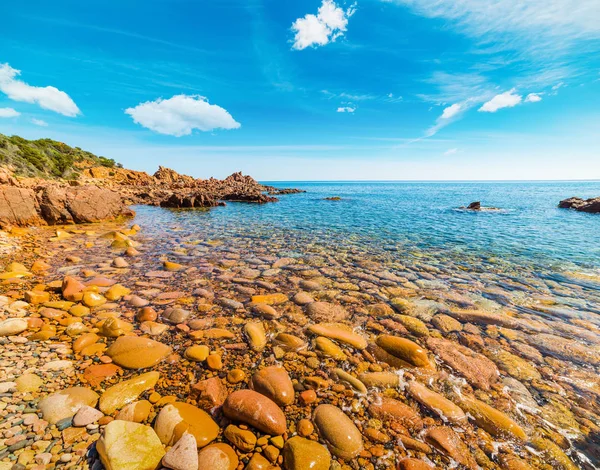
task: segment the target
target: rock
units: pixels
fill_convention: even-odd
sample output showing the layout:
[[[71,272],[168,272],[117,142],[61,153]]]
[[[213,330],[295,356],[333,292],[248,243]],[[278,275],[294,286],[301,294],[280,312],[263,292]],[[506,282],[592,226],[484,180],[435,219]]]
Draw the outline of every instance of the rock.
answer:
[[[111,286],[105,294],[106,299],[110,301],[116,301],[127,295],[131,294],[131,290],[119,284],[114,284],[116,285]]]
[[[271,306],[265,303],[261,303],[253,305],[252,310],[256,314],[266,319],[271,320],[280,318],[281,315]]]
[[[381,335],[376,339],[376,344],[385,351],[390,354],[416,367],[431,367],[431,365],[427,354],[427,350],[421,347],[417,344],[407,339],[389,335]]]
[[[449,334],[447,333],[462,331],[462,325],[460,322],[448,315],[442,314],[437,314],[432,318],[431,323],[440,331],[445,334]]]
[[[50,298],[50,293],[46,291],[26,291],[24,297],[25,301],[33,305],[37,305],[49,302]]]
[[[73,425],[77,427],[83,427],[96,422],[104,415],[103,413],[93,407],[85,405],[80,408],[79,409],[73,418]]]
[[[465,422],[467,418],[463,410],[452,402],[441,395],[429,389],[416,381],[413,381],[408,384],[407,390],[410,396],[432,412],[440,417],[444,422],[448,422],[454,424],[460,424]]]
[[[134,336],[121,336],[107,349],[106,354],[118,365],[130,369],[140,369],[152,367],[166,358],[173,350],[166,345],[154,340],[146,338]]]
[[[311,440],[296,436],[286,441],[283,450],[284,469],[289,470],[329,470],[331,462],[331,457],[327,448],[316,442]]]
[[[310,294],[306,292],[298,292],[292,299],[294,303],[301,306],[310,304],[310,303],[314,302],[314,300]]]
[[[0,186],[0,228],[15,226],[40,225],[44,222],[40,215],[40,208],[34,191],[30,189],[7,186]]]
[[[380,372],[365,373],[359,374],[358,379],[368,388],[396,388],[400,386],[400,377],[397,373],[384,371]]]
[[[279,467],[271,464],[261,453],[254,453],[244,470],[279,470]]]
[[[191,392],[192,396],[195,396],[199,406],[204,409],[211,409],[222,405],[227,397],[227,390],[221,381],[218,377],[213,377],[199,382],[193,386]]]
[[[339,381],[348,384],[352,388],[360,393],[365,394],[367,393],[367,389],[364,383],[352,375],[346,372],[342,368],[337,368],[333,370]]]
[[[284,294],[280,293],[273,294],[261,295],[256,295],[252,297],[252,303],[255,304],[280,305],[288,301],[288,297]]]
[[[139,395],[148,390],[152,389],[156,384],[160,375],[158,372],[148,372],[119,383],[106,390],[100,399],[99,406],[101,411],[108,415],[112,414],[126,405],[138,399]]]
[[[355,458],[363,449],[363,440],[360,432],[349,417],[340,409],[335,406],[327,404],[317,406],[313,415],[313,421],[318,431],[320,436],[327,444],[330,450],[335,456],[345,460],[349,460]]]
[[[107,470],[155,470],[160,463],[165,453],[163,446],[155,432],[151,427],[127,421],[115,420],[106,425],[103,435],[98,441],[96,447],[102,463]]]
[[[287,427],[286,418],[284,414],[277,404],[265,396],[252,390],[239,390],[230,394],[225,401],[223,405],[223,412],[230,419],[248,424],[267,434],[274,435],[280,435],[284,433]]]
[[[210,352],[209,346],[201,345],[196,345],[188,347],[185,351],[184,355],[187,359],[196,362],[202,362],[206,360]]]
[[[98,334],[107,337],[114,338],[130,333],[133,329],[133,325],[125,321],[119,319],[119,318],[110,317],[105,319],[105,320],[98,324],[99,328]]]
[[[30,373],[26,373],[18,377],[15,381],[17,390],[22,393],[27,392],[37,392],[44,382],[38,375]]]
[[[505,414],[481,401],[468,396],[463,396],[461,404],[463,408],[468,412],[477,425],[495,437],[514,438],[521,441],[525,441],[527,437],[523,429],[513,420]]]
[[[172,448],[170,448],[162,460],[162,464],[163,466],[173,470],[198,470],[198,454],[195,437],[186,431]]]
[[[516,379],[524,381],[538,380],[542,379],[541,375],[535,367],[528,361],[508,352],[501,348],[493,348],[486,351],[486,355],[497,364],[499,368]]]
[[[454,460],[459,464],[471,470],[475,470],[479,468],[469,449],[457,433],[450,428],[442,426],[427,429],[425,436],[425,440],[443,454]]]
[[[254,373],[251,379],[251,388],[274,401],[277,405],[284,406],[292,404],[295,398],[293,384],[287,372],[283,367],[275,366],[271,366],[262,369]]]
[[[560,201],[558,208],[565,208],[572,209],[583,212],[594,213],[600,213],[600,198],[591,198],[585,200],[577,197],[573,197]]]
[[[120,420],[129,421],[140,423],[146,420],[150,413],[152,409],[152,405],[149,401],[145,400],[135,402],[131,403],[122,408],[117,414],[116,419]]]
[[[314,322],[339,322],[345,320],[349,317],[349,314],[342,306],[325,302],[312,302],[306,305],[306,313]]]
[[[256,436],[251,432],[247,430],[242,429],[237,426],[233,425],[228,425],[224,432],[224,436],[233,446],[237,448],[241,451],[245,453],[250,452],[255,448],[257,440]]]
[[[82,302],[85,306],[90,307],[95,307],[100,306],[106,303],[107,299],[100,294],[91,291],[87,291],[83,293]]]
[[[28,325],[27,320],[20,318],[12,318],[0,322],[0,336],[11,336],[19,334],[28,329]]]
[[[398,462],[397,470],[434,470],[434,467],[433,467],[421,460],[413,458],[404,458]]]
[[[531,443],[539,454],[541,458],[555,470],[577,470],[578,468],[571,460],[556,444],[549,440],[540,437],[533,438]]]
[[[198,448],[204,447],[214,440],[217,436],[219,432],[219,427],[206,412],[189,404],[181,402],[174,402],[176,403],[166,405],[160,412],[154,424],[154,429],[160,440],[166,445],[174,445],[186,431],[195,437]]]
[[[262,351],[266,346],[267,342],[266,333],[263,324],[260,322],[247,322],[244,327],[244,331],[247,337],[250,346],[253,351]]]
[[[495,364],[484,356],[475,352],[468,348],[452,341],[436,338],[428,338],[427,343],[428,347],[443,361],[457,373],[466,379],[470,384],[483,390],[489,390],[491,386],[498,380],[499,372]]]
[[[222,443],[216,443],[203,448],[198,455],[198,470],[235,470],[238,466],[239,461],[236,453],[229,445]]]
[[[570,340],[551,334],[539,334],[527,336],[527,342],[535,347],[544,353],[576,363],[586,365],[590,364],[596,366],[600,365],[600,353],[599,348],[590,348],[576,341]]]
[[[375,401],[369,405],[368,410],[371,415],[378,419],[389,420],[397,422],[409,429],[415,431],[420,431],[423,427],[423,422],[418,413],[414,411],[411,407],[397,400],[387,397],[377,397]]]
[[[347,357],[343,350],[332,341],[328,338],[319,336],[315,339],[314,344],[315,350],[321,354],[325,356],[330,357],[336,360],[346,360]]]
[[[180,324],[185,322],[189,318],[190,312],[184,309],[176,307],[175,308],[169,307],[163,312],[162,317],[166,322],[173,324]]]
[[[40,401],[39,406],[44,419],[51,424],[55,424],[62,419],[69,418],[75,415],[81,407],[86,406],[95,407],[98,401],[98,395],[90,389],[83,387],[71,387],[49,395]]]
[[[355,332],[349,327],[343,324],[333,323],[323,323],[315,325],[310,325],[307,330],[314,334],[337,340],[361,350],[366,348],[368,344],[367,340],[363,337]]]
[[[78,301],[82,299],[84,293],[82,293],[86,286],[81,282],[75,278],[70,276],[66,276],[63,280],[62,287],[62,294],[65,299],[71,301]]]

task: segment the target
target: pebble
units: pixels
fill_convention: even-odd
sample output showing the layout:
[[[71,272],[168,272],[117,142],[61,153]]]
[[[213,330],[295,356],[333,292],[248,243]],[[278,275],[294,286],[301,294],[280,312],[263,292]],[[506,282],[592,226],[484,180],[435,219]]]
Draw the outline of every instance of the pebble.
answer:
[[[261,369],[254,373],[251,379],[251,387],[256,391],[266,396],[272,400],[277,404],[281,406],[286,406],[292,404],[295,398],[295,393],[293,385],[288,373],[283,367],[275,366],[271,366]]]
[[[225,401],[223,405],[223,411],[226,416],[232,420],[248,424],[265,433],[272,435],[280,435],[284,433],[287,427],[286,418],[284,414],[277,404],[265,396],[251,390],[239,390],[230,394]]]
[[[313,421],[321,437],[327,444],[332,453],[337,457],[347,460],[355,458],[363,449],[363,440],[360,432],[349,417],[341,410],[335,406],[327,404],[317,406],[313,415]]]

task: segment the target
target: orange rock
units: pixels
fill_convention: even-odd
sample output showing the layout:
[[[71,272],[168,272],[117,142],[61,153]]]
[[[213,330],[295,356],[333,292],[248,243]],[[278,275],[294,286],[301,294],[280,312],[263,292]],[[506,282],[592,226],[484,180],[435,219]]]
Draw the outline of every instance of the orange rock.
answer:
[[[70,276],[66,276],[63,281],[62,288],[62,294],[65,299],[71,301],[80,301],[83,296],[83,290],[85,289],[85,285],[75,278]]]
[[[107,378],[117,375],[122,369],[114,364],[104,364],[100,365],[91,365],[84,371],[83,375],[90,385],[95,387],[99,385],[103,381]]]

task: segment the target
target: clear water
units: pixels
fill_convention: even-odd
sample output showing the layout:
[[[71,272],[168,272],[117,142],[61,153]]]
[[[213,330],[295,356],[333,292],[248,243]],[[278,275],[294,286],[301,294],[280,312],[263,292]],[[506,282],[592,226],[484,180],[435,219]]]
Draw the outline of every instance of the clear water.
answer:
[[[197,232],[206,238],[271,237],[275,240],[289,240],[289,251],[300,251],[313,245],[350,246],[374,254],[380,251],[397,252],[408,257],[422,253],[429,257],[464,259],[470,264],[487,261],[516,263],[524,266],[560,269],[580,269],[596,271],[600,268],[600,215],[556,208],[559,201],[571,196],[590,197],[600,196],[600,182],[590,182],[284,182],[271,183],[278,187],[293,187],[303,189],[308,193],[282,196],[279,203],[260,205],[234,203],[208,211],[173,211],[148,207],[137,207],[139,223],[149,223],[157,227],[176,226]],[[456,209],[478,199],[483,205],[504,209],[498,212],[463,212]],[[341,196],[341,201],[324,201],[324,197]]]

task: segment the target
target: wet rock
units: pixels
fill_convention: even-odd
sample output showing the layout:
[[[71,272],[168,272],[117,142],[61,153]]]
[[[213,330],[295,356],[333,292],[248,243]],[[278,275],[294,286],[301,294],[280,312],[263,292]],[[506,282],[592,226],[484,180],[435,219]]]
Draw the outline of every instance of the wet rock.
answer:
[[[463,410],[452,402],[441,395],[433,391],[416,381],[411,381],[407,388],[409,395],[430,411],[440,417],[444,422],[448,422],[454,424],[460,424],[466,422],[467,418]]]
[[[255,448],[257,440],[256,436],[251,432],[247,430],[242,429],[237,426],[233,425],[228,425],[224,432],[224,436],[233,446],[237,448],[241,451],[245,453],[250,452]]]
[[[181,402],[174,402],[176,403],[166,405],[160,412],[154,424],[154,430],[163,444],[168,445],[174,445],[181,437],[186,432],[191,434],[195,437],[198,448],[206,446],[216,438],[219,432],[219,427],[206,412],[189,404]]]
[[[150,413],[152,409],[152,405],[149,401],[145,400],[135,402],[131,403],[122,408],[117,414],[116,419],[120,420],[129,421],[140,423],[146,420]]]
[[[355,332],[349,327],[343,324],[333,323],[323,323],[315,325],[310,325],[307,330],[314,334],[337,340],[361,350],[366,348],[368,344],[367,340],[363,337]]]
[[[249,344],[252,350],[257,351],[257,352],[261,351],[266,347],[267,341],[265,329],[261,322],[248,322],[244,327],[244,331],[248,339]]]
[[[523,441],[527,439],[525,432],[517,423],[505,414],[481,401],[471,397],[463,396],[461,403],[462,407],[472,418],[476,424],[495,437],[514,438]]]
[[[560,201],[558,207],[560,208],[573,209],[577,211],[591,213],[600,213],[600,198],[591,198],[585,200],[577,197],[573,197]]]
[[[427,343],[428,347],[443,361],[457,373],[465,378],[470,384],[483,390],[489,390],[492,384],[498,380],[499,372],[495,364],[484,356],[473,351],[465,346],[459,345],[454,342],[437,338],[428,338]]]
[[[283,449],[284,469],[289,470],[329,470],[331,462],[331,458],[330,454],[326,448],[320,444],[311,440],[296,436],[287,440]]]
[[[252,310],[254,313],[266,319],[271,320],[280,318],[280,313],[271,306],[265,303],[261,303],[253,305]]]
[[[198,455],[195,438],[192,434],[185,432],[174,446],[170,448],[162,460],[162,464],[163,466],[173,470],[198,470]]]
[[[39,406],[44,419],[51,424],[55,424],[62,419],[69,418],[75,415],[81,407],[86,406],[95,407],[98,401],[98,395],[90,389],[83,387],[72,387],[52,394],[46,397],[40,401]]]
[[[293,403],[295,397],[293,384],[287,372],[283,367],[275,366],[270,366],[255,372],[251,379],[251,387],[256,391],[266,396],[282,407]]]
[[[280,305],[288,301],[287,295],[280,293],[276,293],[274,294],[260,295],[256,295],[252,297],[252,303],[255,304]]]
[[[110,415],[132,402],[137,400],[142,393],[153,388],[156,384],[160,376],[158,372],[148,372],[121,382],[107,389],[100,398],[99,405],[100,410],[106,414]]]
[[[130,369],[140,369],[152,367],[166,358],[173,350],[166,345],[148,338],[133,336],[121,336],[107,349],[106,354],[118,365]]]
[[[434,467],[421,460],[413,458],[404,458],[398,462],[397,470],[434,470]]]
[[[390,354],[416,367],[431,367],[429,359],[427,355],[427,350],[421,347],[417,344],[407,339],[389,335],[380,335],[376,341],[377,345]]]
[[[305,292],[298,292],[298,293],[294,295],[293,299],[292,299],[295,304],[303,306],[311,303],[315,301],[314,300],[311,295]]]
[[[222,443],[216,443],[203,448],[198,455],[198,470],[204,469],[217,470],[235,470],[238,466],[239,461],[236,452],[229,445]]]
[[[184,309],[176,307],[175,308],[169,307],[162,313],[162,318],[169,323],[174,324],[180,324],[186,322],[190,315],[190,312]]]
[[[399,387],[401,382],[398,374],[391,372],[383,371],[383,372],[361,373],[358,377],[364,385],[370,388],[395,388]]]
[[[188,359],[195,362],[202,362],[206,360],[209,355],[210,350],[208,346],[202,345],[195,345],[187,348],[184,353],[184,356]]]
[[[414,411],[411,407],[397,400],[387,397],[376,397],[375,401],[368,406],[369,413],[375,418],[394,421],[400,423],[405,427],[412,430],[417,431],[423,429],[423,422],[418,413]]]
[[[457,433],[448,427],[441,426],[428,429],[425,435],[425,440],[443,454],[449,457],[470,470],[475,470],[479,468],[469,449]]]
[[[257,392],[250,390],[239,390],[230,394],[225,401],[223,405],[223,412],[230,419],[248,424],[265,433],[272,435],[280,435],[284,433],[287,427],[286,418],[282,411],[277,404],[265,396]]]
[[[560,470],[576,470],[578,468],[564,452],[554,443],[541,437],[536,437],[530,442],[533,446],[540,454],[543,461],[549,463],[553,469]]]
[[[336,360],[343,360],[347,359],[347,357],[343,350],[332,341],[328,338],[319,336],[315,339],[314,346],[316,351],[325,356],[330,357]]]
[[[536,335],[532,335],[527,338],[527,342],[546,354],[571,361],[576,363],[583,364],[600,365],[600,348],[596,347],[587,347],[576,341],[566,339],[559,336],[548,334],[540,334]]]
[[[316,322],[339,322],[345,320],[349,317],[349,314],[343,306],[325,302],[311,302],[306,307],[306,315]]]
[[[113,420],[105,427],[102,437],[98,440],[96,448],[102,463],[107,470],[155,470],[158,466],[165,453],[163,446],[158,437],[151,427],[127,421]]]
[[[363,441],[362,436],[350,418],[340,409],[332,405],[324,404],[317,407],[314,412],[313,417],[313,421],[321,437],[327,444],[332,453],[337,457],[347,460],[355,458],[363,449]]]
[[[85,405],[81,407],[77,412],[73,418],[73,425],[77,427],[82,427],[94,423],[100,419],[103,415],[103,413],[93,407]]]
[[[455,319],[448,315],[443,314],[439,314],[432,317],[431,323],[440,331],[445,334],[462,331],[462,324]]]

